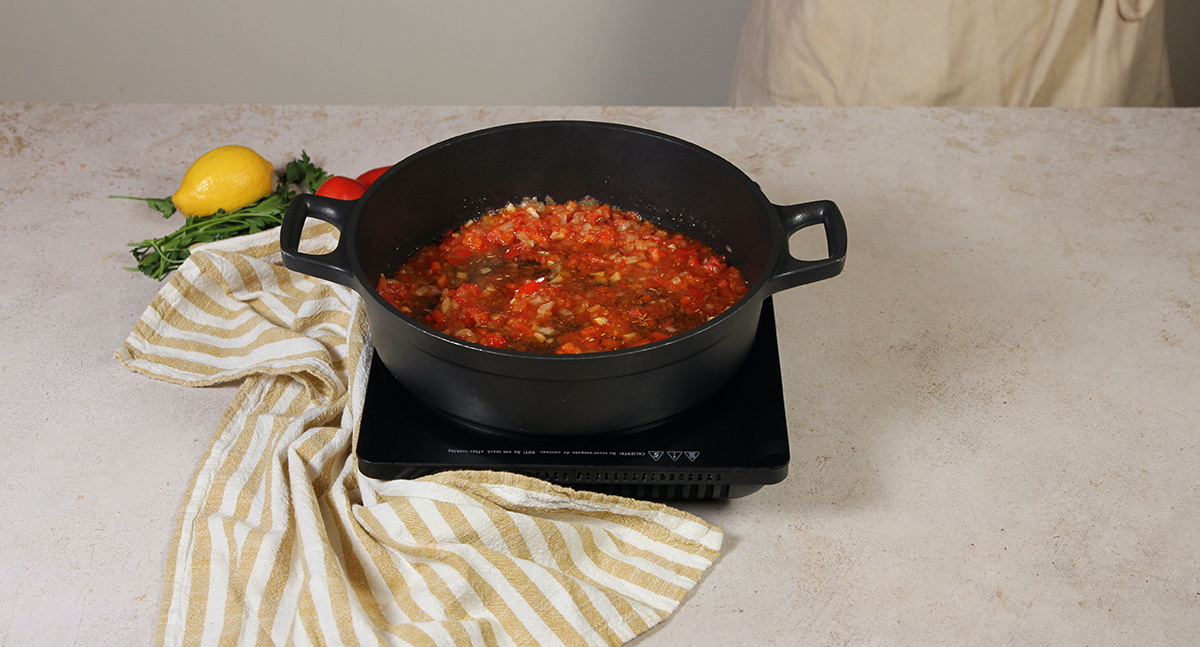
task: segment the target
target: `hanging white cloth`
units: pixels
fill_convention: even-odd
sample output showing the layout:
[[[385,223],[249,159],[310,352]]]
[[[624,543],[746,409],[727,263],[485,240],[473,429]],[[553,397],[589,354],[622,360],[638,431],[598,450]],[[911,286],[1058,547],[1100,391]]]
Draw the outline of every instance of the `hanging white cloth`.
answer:
[[[1163,30],[1164,0],[801,0],[751,0],[741,37],[729,102],[735,106],[804,105],[829,106],[1169,106],[1173,104]]]

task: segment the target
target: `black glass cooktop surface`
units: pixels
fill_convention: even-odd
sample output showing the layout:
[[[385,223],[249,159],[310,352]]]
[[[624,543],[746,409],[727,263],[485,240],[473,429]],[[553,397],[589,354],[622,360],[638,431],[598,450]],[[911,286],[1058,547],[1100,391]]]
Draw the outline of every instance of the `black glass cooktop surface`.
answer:
[[[722,499],[742,497],[786,478],[789,452],[773,303],[765,300],[755,344],[741,370],[712,397],[656,427],[631,433],[554,437],[487,433],[465,429],[420,402],[392,377],[376,355],[373,360],[356,450],[361,473],[377,479],[415,478],[445,470],[477,469],[516,472],[566,486],[647,499]]]

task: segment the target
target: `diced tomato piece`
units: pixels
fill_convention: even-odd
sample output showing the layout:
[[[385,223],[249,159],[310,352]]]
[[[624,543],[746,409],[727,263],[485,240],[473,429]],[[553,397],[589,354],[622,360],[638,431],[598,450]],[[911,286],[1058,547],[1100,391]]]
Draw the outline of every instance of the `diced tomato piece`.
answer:
[[[487,334],[482,337],[481,342],[484,345],[495,348],[502,348],[508,344],[508,340],[502,335],[498,333],[493,332]]]
[[[463,303],[470,299],[477,298],[483,292],[478,285],[474,283],[465,283],[461,285],[454,291],[453,296],[454,300]]]
[[[529,281],[519,287],[515,290],[515,294],[519,295],[526,296],[536,293],[540,289],[541,285],[545,280],[545,277],[541,277]]]
[[[475,326],[483,326],[491,320],[490,314],[482,308],[472,306],[464,309],[464,314],[463,319]]]
[[[381,277],[377,285],[377,290],[383,298],[392,303],[398,303],[406,300],[410,298],[410,291],[404,284],[399,281],[388,279]]]

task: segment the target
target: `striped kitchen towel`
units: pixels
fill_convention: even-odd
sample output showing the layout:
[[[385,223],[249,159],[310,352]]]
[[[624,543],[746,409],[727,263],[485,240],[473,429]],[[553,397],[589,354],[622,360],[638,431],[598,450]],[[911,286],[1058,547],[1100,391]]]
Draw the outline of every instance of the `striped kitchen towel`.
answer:
[[[712,564],[722,544],[722,530],[690,515],[659,504],[567,489],[522,476],[496,472],[450,472],[415,480],[378,481],[359,474],[353,450],[372,353],[364,312],[356,292],[293,273],[282,267],[276,231],[198,246],[151,303],[116,356],[126,368],[189,387],[241,381],[188,488],[169,552],[157,643],[161,645],[620,645],[666,618]],[[305,250],[334,245],[336,232],[321,222],[305,229]]]

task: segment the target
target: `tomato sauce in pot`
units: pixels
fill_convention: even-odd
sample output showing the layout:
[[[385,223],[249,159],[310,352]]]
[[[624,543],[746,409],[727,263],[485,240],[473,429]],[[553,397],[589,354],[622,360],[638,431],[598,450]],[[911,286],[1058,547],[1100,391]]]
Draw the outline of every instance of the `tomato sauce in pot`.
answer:
[[[489,212],[445,236],[440,242],[422,249],[388,277],[380,276],[377,292],[405,314],[437,330],[474,343],[526,352],[570,354],[622,349],[657,341],[696,327],[728,309],[748,291],[740,272],[704,243],[645,221],[637,214],[587,199],[559,204],[549,200],[529,200]]]

